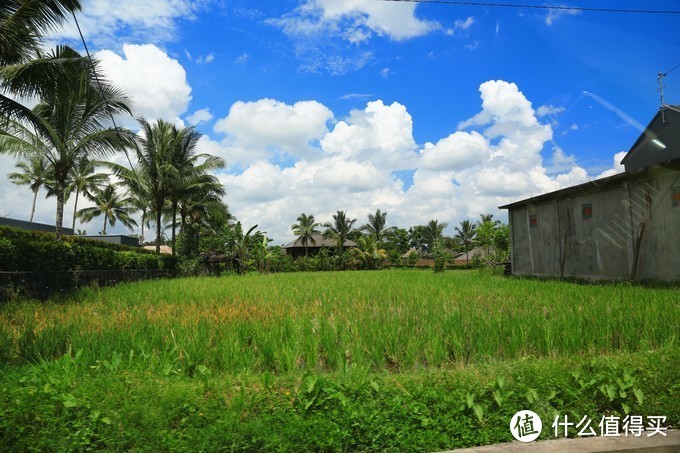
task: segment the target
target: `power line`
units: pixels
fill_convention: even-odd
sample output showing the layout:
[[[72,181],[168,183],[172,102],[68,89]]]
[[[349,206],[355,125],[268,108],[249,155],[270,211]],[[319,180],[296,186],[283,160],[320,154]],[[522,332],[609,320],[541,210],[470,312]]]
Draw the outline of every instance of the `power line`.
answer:
[[[74,12],[72,10],[72,15],[82,42],[96,82],[101,96],[104,102],[113,125],[122,143],[126,143],[125,142],[117,125],[111,107],[104,91],[95,66],[90,53],[83,34]],[[132,172],[139,185],[139,177],[132,163],[126,148],[123,146],[123,151],[130,166]]]
[[[469,6],[502,7],[509,8],[524,8],[533,9],[556,10],[574,11],[595,12],[624,13],[651,14],[680,14],[680,10],[652,10],[630,9],[597,8],[591,7],[582,7],[538,5],[481,2],[448,0],[377,0],[375,1],[392,2],[419,3],[441,4],[444,5]]]

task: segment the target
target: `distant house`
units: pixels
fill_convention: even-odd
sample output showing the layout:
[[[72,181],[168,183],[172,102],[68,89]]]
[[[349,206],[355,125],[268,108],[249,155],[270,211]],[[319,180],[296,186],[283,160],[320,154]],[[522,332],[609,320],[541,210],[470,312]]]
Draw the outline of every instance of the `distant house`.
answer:
[[[501,207],[509,210],[509,221],[511,233],[511,262],[513,274],[558,277],[573,277],[589,279],[633,279],[680,280],[680,107],[663,105],[622,161],[626,172],[509,204]]]
[[[307,247],[309,256],[313,256],[319,253],[324,248],[332,254],[337,245],[336,241],[332,239],[324,239],[322,235],[318,234],[312,236],[313,240],[308,240]],[[305,247],[299,238],[281,247],[285,252],[294,259],[305,255]],[[342,246],[345,250],[357,245],[354,241],[346,240]]]
[[[161,245],[160,248],[160,253],[162,254],[166,254],[171,255],[172,253],[172,247],[168,245]],[[156,246],[154,245],[153,245],[142,246],[145,250],[149,250],[155,252],[156,250]]]
[[[85,235],[80,237],[87,239],[96,240],[115,244],[128,246],[133,247],[138,247],[140,246],[138,237],[125,235]]]
[[[487,254],[483,247],[475,247],[465,254],[465,252],[457,254],[453,261],[454,264],[458,266],[463,266],[468,265],[473,262],[476,257],[483,257]]]

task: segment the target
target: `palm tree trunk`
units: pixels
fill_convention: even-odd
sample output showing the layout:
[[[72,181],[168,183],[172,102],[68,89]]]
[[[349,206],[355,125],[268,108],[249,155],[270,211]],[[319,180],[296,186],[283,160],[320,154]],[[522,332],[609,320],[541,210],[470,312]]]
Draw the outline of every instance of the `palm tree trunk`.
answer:
[[[163,204],[162,203],[157,201],[156,206],[157,210],[156,217],[156,231],[157,235],[156,242],[156,254],[160,254],[161,229],[161,209]]]
[[[172,220],[171,218],[172,226],[172,236],[171,240],[172,248],[172,256],[175,256],[176,230],[176,220],[177,202],[173,202],[172,205]]]
[[[72,228],[74,231],[75,233],[76,214],[77,210],[77,206],[79,195],[79,191],[80,190],[76,189],[76,194],[74,208],[73,215],[73,219]]]
[[[105,235],[106,235],[106,229],[108,217],[108,216],[105,212],[104,220],[104,224],[102,234]]]
[[[33,223],[33,219],[35,211],[36,202],[38,191],[39,190],[34,190],[34,195],[32,204],[32,208],[29,222]]]
[[[146,209],[142,209],[141,227],[140,244],[142,247],[144,243],[144,227],[146,215]]]
[[[62,188],[58,188],[57,193],[57,211],[56,215],[55,236],[56,240],[61,240],[62,236],[62,228],[63,220],[64,206],[65,190]]]

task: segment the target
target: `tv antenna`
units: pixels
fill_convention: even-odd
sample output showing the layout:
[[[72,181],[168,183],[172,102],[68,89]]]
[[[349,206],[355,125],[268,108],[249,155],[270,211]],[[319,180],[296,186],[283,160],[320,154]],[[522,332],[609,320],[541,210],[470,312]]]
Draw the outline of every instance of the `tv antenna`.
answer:
[[[678,65],[665,72],[659,72],[657,80],[659,85],[657,90],[660,94],[660,105],[662,116],[662,123],[666,123],[665,116],[665,111],[666,105],[664,102],[664,88],[663,79],[670,73],[679,67],[680,65]]]

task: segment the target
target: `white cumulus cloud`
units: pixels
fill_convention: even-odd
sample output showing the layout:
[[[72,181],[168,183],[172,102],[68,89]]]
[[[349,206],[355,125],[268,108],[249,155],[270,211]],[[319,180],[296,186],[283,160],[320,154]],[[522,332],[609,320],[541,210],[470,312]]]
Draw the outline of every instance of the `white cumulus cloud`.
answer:
[[[163,119],[170,121],[181,122],[177,119],[186,112],[191,98],[191,88],[186,79],[186,72],[180,63],[152,44],[144,45],[124,45],[122,55],[109,50],[103,50],[95,54],[107,79],[119,86],[131,98],[134,115],[143,117],[150,120]]]
[[[253,102],[236,102],[231,107],[228,116],[217,121],[214,127],[215,132],[227,134],[229,142],[235,146],[262,148],[275,148],[297,156],[305,155],[309,150],[312,142],[321,139],[328,130],[327,123],[333,119],[333,113],[322,104],[316,101],[302,101],[289,105],[273,99],[263,99]]]

